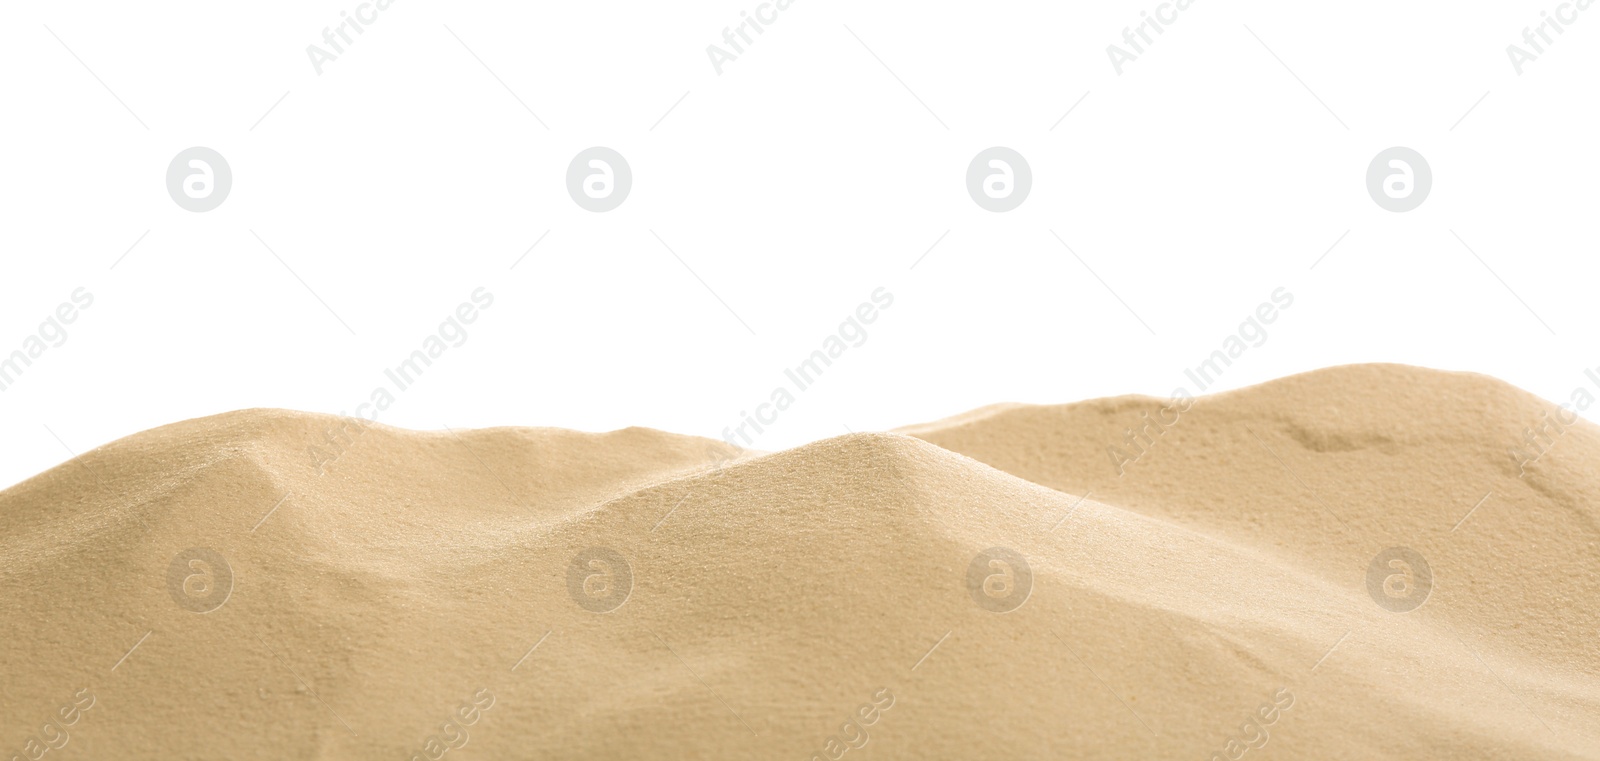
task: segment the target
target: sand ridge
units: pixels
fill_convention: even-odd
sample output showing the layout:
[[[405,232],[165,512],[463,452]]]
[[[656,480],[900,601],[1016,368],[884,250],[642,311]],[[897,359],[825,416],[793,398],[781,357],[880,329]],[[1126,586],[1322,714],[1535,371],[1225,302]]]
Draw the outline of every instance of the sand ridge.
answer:
[[[1524,474],[1506,452],[1550,405],[1490,378],[1393,366],[1330,369],[1196,400],[1119,475],[1105,451],[1168,401],[1131,397],[1051,407],[1002,405],[894,433],[858,433],[769,454],[641,428],[602,434],[515,428],[418,432],[372,424],[345,438],[334,460],[308,453],[343,422],[330,416],[257,409],[178,423],[119,440],[0,493],[0,671],[0,749],[30,759],[30,748],[89,758],[983,758],[1600,758],[1600,609],[1595,502],[1600,441],[1592,424],[1572,424]],[[1416,552],[1427,566],[1381,566],[1373,588],[1369,565],[1392,546]]]

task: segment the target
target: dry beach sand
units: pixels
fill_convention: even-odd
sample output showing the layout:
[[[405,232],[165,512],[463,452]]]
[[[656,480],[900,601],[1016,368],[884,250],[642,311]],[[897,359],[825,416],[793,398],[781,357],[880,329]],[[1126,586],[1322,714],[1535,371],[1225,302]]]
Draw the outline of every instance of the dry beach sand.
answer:
[[[893,433],[850,435],[768,455],[641,428],[596,435],[549,429],[416,432],[298,412],[249,410],[179,423],[118,440],[0,493],[0,759],[1230,759],[1600,759],[1600,430],[1530,395],[1488,377],[1383,365],[1333,368],[1185,403],[1135,396],[1050,407],[1005,405]]]

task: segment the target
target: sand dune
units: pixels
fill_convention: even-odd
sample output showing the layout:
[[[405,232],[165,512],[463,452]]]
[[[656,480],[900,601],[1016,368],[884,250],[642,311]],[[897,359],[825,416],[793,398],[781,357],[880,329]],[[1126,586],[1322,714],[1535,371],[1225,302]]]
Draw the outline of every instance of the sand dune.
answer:
[[[1550,406],[1493,379],[1386,365],[1331,369],[1196,401],[1122,469],[1105,450],[1167,402],[1132,397],[1053,407],[1001,406],[896,433],[851,435],[768,455],[640,428],[599,435],[547,429],[414,432],[295,412],[250,410],[180,423],[122,439],[0,493],[0,744],[0,756],[143,759],[1130,758],[1600,759],[1600,558],[1595,508],[1600,440],[1587,422],[1565,426],[1527,467],[1507,453]],[[1381,565],[1370,589],[1369,565],[1389,547],[1409,548],[1428,568]]]

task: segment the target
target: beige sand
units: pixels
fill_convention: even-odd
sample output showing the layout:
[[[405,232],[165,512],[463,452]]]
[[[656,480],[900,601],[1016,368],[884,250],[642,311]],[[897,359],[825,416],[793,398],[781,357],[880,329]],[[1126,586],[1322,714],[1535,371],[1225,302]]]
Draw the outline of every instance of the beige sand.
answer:
[[[0,494],[0,759],[838,759],[1271,759],[1600,759],[1600,431],[1586,422],[1556,429],[1523,474],[1509,452],[1552,406],[1490,378],[1390,366],[1324,370],[1194,402],[1119,475],[1106,449],[1167,402],[1130,397],[1055,407],[1001,406],[894,434],[857,434],[768,455],[639,428],[598,435],[540,428],[420,433],[295,412],[245,411],[181,423],[121,439]],[[1410,548],[1412,565],[1368,567],[1389,547]]]

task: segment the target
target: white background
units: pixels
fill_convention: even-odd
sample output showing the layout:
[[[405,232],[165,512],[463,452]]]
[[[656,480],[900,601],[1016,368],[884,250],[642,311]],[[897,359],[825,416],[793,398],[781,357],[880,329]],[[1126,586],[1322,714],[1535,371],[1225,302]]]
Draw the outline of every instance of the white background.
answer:
[[[305,51],[356,2],[8,4],[0,30],[4,147],[0,154],[0,355],[14,350],[78,286],[96,297],[68,334],[0,395],[0,484],[14,483],[94,446],[166,422],[253,406],[349,413],[479,285],[494,293],[494,306],[378,420],[410,428],[534,425],[602,431],[634,424],[719,438],[881,285],[895,303],[754,445],[771,450],[844,433],[923,422],[1003,400],[1052,403],[1133,392],[1166,395],[1278,286],[1296,302],[1217,384],[1229,389],[1327,365],[1380,360],[1488,373],[1560,402],[1600,360],[1595,227],[1598,5],[1587,10],[1519,77],[1505,51],[1556,2],[1295,4],[1198,0],[1119,76],[1105,50],[1158,3],[837,3],[797,0],[718,76],[705,50],[758,3],[395,3],[318,76]],[[984,212],[967,195],[963,175],[976,152],[996,144],[1021,151],[1035,176],[1031,196],[1010,213]],[[563,186],[568,161],[595,144],[619,150],[635,174],[631,196],[609,214],[580,210]],[[230,197],[207,214],[180,210],[164,189],[166,166],[179,151],[199,144],[221,152],[234,172]],[[1433,168],[1432,195],[1408,214],[1380,210],[1363,185],[1375,153],[1398,144],[1419,150]]]

